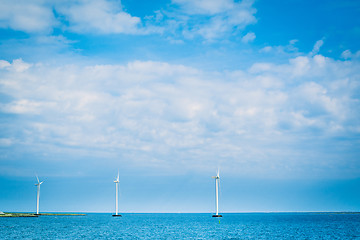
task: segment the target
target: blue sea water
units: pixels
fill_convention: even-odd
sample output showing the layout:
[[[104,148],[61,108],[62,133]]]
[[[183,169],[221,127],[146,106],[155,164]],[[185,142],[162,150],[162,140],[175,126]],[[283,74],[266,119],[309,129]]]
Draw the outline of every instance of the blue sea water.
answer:
[[[224,214],[222,219],[212,218],[210,214],[123,214],[123,217],[113,217],[109,214],[88,214],[84,216],[40,216],[36,218],[0,218],[0,239],[360,239],[360,214],[326,214],[304,213],[233,213],[231,214]]]

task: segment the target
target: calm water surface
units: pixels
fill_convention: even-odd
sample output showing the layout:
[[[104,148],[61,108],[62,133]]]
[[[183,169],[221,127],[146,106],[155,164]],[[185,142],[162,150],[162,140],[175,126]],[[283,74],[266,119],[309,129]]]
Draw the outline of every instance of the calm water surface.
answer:
[[[325,214],[303,213],[243,213],[239,214],[224,214],[219,223],[219,219],[212,218],[210,214],[123,214],[123,217],[113,217],[109,214],[88,214],[84,216],[41,216],[37,218],[0,218],[0,239],[360,239],[360,214]]]

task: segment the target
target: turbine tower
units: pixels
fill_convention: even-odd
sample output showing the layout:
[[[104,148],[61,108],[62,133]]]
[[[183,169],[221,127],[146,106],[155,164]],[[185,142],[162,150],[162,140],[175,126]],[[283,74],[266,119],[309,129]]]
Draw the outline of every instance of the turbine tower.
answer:
[[[212,217],[222,217],[222,215],[219,215],[218,210],[218,198],[219,186],[220,180],[219,171],[218,169],[217,174],[218,175],[211,177],[215,179],[215,191],[216,207],[216,214],[212,215]]]
[[[118,214],[118,193],[119,185],[118,187],[119,183],[119,171],[116,179],[114,182],[116,187],[116,194],[115,209],[115,214],[111,216],[116,217],[120,217],[122,216]]]
[[[39,215],[39,208],[40,192],[40,186],[43,182],[44,181],[40,182],[38,177],[36,174],[37,181],[38,183],[34,185],[37,186],[37,208],[36,215]]]

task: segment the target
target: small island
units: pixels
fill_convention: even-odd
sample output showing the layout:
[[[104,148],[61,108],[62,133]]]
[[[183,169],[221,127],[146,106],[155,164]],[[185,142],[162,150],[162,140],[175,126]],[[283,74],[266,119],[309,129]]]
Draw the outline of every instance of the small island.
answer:
[[[84,216],[87,214],[71,213],[42,213],[38,214],[34,213],[16,213],[4,212],[0,212],[0,217],[30,217],[47,216]]]
[[[87,214],[79,213],[41,213],[36,215],[45,216],[84,216]]]
[[[0,217],[39,217],[35,214],[31,213],[12,213],[4,212],[0,212]]]

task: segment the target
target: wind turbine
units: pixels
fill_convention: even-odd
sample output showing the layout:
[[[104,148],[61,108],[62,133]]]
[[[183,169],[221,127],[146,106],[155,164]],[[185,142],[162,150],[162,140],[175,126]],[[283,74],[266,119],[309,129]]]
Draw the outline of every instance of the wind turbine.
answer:
[[[36,174],[37,181],[38,183],[34,185],[37,186],[37,208],[36,215],[39,215],[39,208],[40,192],[40,186],[43,182],[44,181],[40,182],[38,177]]]
[[[116,179],[114,182],[116,187],[116,194],[115,209],[115,214],[111,215],[114,217],[121,217],[120,213],[119,215],[118,212],[118,192],[119,186],[118,188],[119,182],[119,171]]]
[[[222,215],[219,215],[218,210],[218,198],[219,186],[220,180],[219,171],[218,169],[217,174],[218,175],[211,177],[215,179],[215,190],[216,206],[216,214],[212,215],[212,217],[222,217]]]

